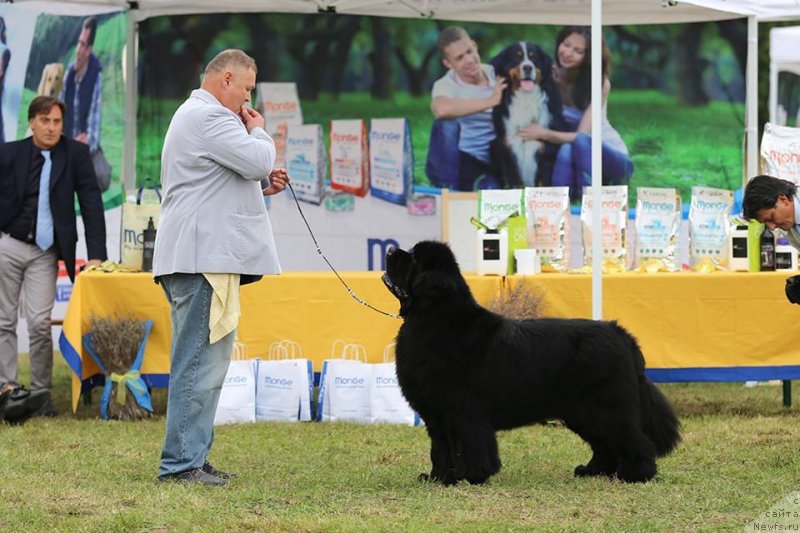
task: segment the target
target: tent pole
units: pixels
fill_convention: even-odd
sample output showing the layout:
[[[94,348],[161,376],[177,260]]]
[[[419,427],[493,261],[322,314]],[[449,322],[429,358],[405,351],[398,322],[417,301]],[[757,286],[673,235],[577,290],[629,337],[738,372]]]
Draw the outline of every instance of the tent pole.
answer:
[[[748,16],[748,43],[746,76],[747,80],[746,95],[746,157],[746,173],[743,185],[758,173],[758,86],[757,82],[758,70],[758,23],[755,16]]]
[[[603,110],[602,99],[602,46],[602,0],[592,0],[591,7],[591,38],[592,42],[591,53],[591,102],[592,124],[591,135],[592,177],[591,185],[592,193],[592,318],[596,320],[602,319],[602,265],[603,261],[602,254],[601,194],[602,178],[602,114]]]
[[[134,189],[137,185],[136,174],[136,127],[137,109],[136,105],[137,93],[137,70],[138,24],[134,15],[134,10],[130,9],[127,13],[127,23],[128,27],[124,61],[125,69],[124,73],[125,77],[125,127],[123,157],[123,184],[126,191]]]

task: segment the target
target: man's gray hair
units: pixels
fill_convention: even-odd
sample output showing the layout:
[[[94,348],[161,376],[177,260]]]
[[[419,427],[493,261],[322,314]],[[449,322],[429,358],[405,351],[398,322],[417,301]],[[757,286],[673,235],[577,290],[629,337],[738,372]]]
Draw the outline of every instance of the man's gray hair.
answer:
[[[227,71],[240,69],[245,70],[252,70],[257,73],[257,69],[255,60],[242,51],[237,49],[226,49],[215,56],[207,65],[205,71],[205,75],[214,73],[217,74]]]

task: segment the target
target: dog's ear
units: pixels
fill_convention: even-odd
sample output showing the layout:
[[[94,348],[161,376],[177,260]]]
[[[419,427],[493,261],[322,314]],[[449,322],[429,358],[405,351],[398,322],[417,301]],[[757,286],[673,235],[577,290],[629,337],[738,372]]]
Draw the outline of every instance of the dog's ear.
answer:
[[[428,270],[417,274],[412,281],[411,294],[417,299],[427,299],[436,301],[443,298],[450,297],[458,293],[458,288],[452,276],[441,270]]]
[[[37,94],[39,95],[43,95],[46,88],[47,79],[48,65],[45,65],[45,66],[42,71],[41,79],[38,87]]]

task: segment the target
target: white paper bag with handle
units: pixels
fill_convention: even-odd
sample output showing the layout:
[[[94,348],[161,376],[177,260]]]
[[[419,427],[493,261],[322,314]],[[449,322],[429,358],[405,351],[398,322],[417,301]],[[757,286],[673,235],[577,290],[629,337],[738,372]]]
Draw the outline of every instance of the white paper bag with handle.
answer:
[[[237,423],[247,423],[255,421],[255,400],[256,396],[255,377],[255,360],[232,360],[225,378],[215,416],[214,425]]]
[[[337,358],[326,359],[323,364],[320,386],[317,414],[317,421],[338,421],[343,420],[366,423],[370,423],[370,386],[372,369],[370,365],[366,363],[366,351],[362,345],[354,344],[346,344],[342,350],[341,355]],[[334,343],[334,352],[338,344]]]
[[[311,388],[313,384],[313,369],[311,361],[302,357],[302,348],[298,343],[288,340],[272,343],[267,360],[259,360],[257,364],[256,397],[256,421],[311,421]]]
[[[371,422],[380,423],[401,424],[415,426],[420,424],[420,417],[411,407],[403,396],[398,381],[394,356],[395,343],[391,343],[384,348],[383,363],[372,364],[372,380],[370,392]]]

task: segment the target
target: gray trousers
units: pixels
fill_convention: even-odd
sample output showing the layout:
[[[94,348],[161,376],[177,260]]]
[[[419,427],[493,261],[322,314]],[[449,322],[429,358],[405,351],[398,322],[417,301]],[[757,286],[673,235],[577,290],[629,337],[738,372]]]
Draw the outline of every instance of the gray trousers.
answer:
[[[57,257],[54,246],[45,252],[34,244],[29,244],[15,239],[4,233],[0,233],[0,306],[0,382],[18,382],[18,348],[16,331],[18,320],[21,288],[25,294],[25,309],[30,341],[30,389],[50,389],[52,385],[53,349],[51,327],[51,315],[55,300],[57,273]]]

